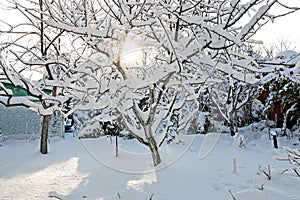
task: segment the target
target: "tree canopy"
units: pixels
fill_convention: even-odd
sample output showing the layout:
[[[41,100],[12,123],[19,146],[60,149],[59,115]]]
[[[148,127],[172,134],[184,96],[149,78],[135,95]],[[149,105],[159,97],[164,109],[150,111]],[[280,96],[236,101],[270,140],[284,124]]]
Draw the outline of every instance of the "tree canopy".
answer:
[[[224,113],[224,99],[229,98],[236,99],[224,116],[231,124],[234,112],[249,99],[249,95],[243,96],[241,101],[237,98],[252,85],[260,81],[259,74],[274,70],[275,66],[262,67],[251,54],[251,45],[255,44],[251,37],[266,23],[286,14],[296,11],[296,8],[283,4],[277,0],[249,0],[245,1],[239,0],[226,1],[212,0],[197,1],[167,0],[116,0],[112,1],[84,0],[47,0],[31,1],[7,0],[4,4],[5,9],[17,11],[23,16],[23,20],[16,24],[1,20],[2,24],[6,27],[0,34],[10,39],[1,44],[1,69],[6,78],[14,85],[25,89],[33,96],[41,100],[42,104],[32,102],[26,98],[16,99],[11,95],[11,91],[0,84],[2,88],[0,102],[6,105],[22,104],[35,110],[44,116],[57,110],[62,111],[67,116],[78,110],[99,110],[93,119],[104,122],[119,119],[133,136],[151,149],[155,166],[161,162],[157,148],[168,136],[172,130],[176,132],[185,128],[199,107],[199,95],[205,91],[210,91],[216,110]],[[39,81],[33,83],[26,74],[37,71],[43,75]],[[276,16],[271,11],[273,6],[281,6],[285,10]],[[44,92],[44,88],[52,88],[52,96]],[[72,108],[66,112],[63,111],[67,103]],[[135,52],[136,58],[131,54]]]

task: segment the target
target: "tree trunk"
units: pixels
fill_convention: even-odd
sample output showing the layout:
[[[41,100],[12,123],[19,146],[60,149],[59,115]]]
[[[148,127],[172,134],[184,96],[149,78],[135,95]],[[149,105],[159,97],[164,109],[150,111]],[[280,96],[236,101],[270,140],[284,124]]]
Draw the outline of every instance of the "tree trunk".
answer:
[[[43,154],[47,154],[48,152],[48,147],[47,143],[48,137],[48,132],[51,116],[52,115],[45,115],[44,117],[43,115],[42,130],[40,144],[40,152]]]
[[[149,125],[145,125],[145,133],[147,141],[149,144],[149,146],[151,153],[154,164],[154,166],[156,166],[161,163],[161,159],[159,154],[157,144],[151,132],[151,126]]]
[[[235,136],[236,133],[235,132],[233,123],[230,122],[229,126],[230,130],[230,132],[231,136]]]
[[[51,116],[50,115],[46,115],[44,116],[43,117],[42,128],[40,144],[40,152],[43,154],[47,154],[48,152],[48,147],[47,143],[48,135],[48,131],[50,123]],[[39,0],[40,12],[41,23],[40,24],[40,45],[42,57],[45,57],[46,55],[44,40],[44,31],[43,12],[43,1],[41,0]],[[52,78],[51,73],[49,69],[49,67],[47,64],[46,69],[50,78]]]
[[[233,120],[231,116],[233,116],[231,114],[229,115],[228,124],[230,131],[231,136],[235,136],[236,132],[235,133],[235,128]]]

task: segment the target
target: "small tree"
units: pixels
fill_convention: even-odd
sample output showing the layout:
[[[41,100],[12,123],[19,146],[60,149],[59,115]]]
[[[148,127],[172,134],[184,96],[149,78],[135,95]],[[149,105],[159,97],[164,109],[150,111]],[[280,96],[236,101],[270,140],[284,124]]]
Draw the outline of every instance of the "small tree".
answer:
[[[6,8],[16,10],[22,20],[16,24],[11,24],[5,23],[6,30],[1,31],[2,36],[11,40],[1,44],[2,48],[0,66],[3,73],[6,77],[6,80],[16,87],[21,87],[32,97],[14,97],[9,89],[5,88],[2,83],[0,86],[4,92],[3,96],[6,97],[1,99],[1,103],[7,106],[15,106],[20,105],[28,107],[34,110],[43,117],[41,135],[40,152],[47,155],[48,149],[47,144],[49,127],[52,114],[57,110],[61,110],[64,104],[68,98],[58,95],[58,89],[56,85],[46,85],[45,82],[49,80],[54,82],[58,74],[67,64],[61,57],[61,47],[60,38],[64,31],[59,31],[45,25],[44,20],[44,1],[40,1],[20,4],[16,1],[6,1]],[[37,84],[31,79],[34,74],[40,76],[44,74],[43,78],[39,80]],[[40,102],[34,102],[29,98],[35,98]],[[51,94],[46,93],[44,89],[51,90]],[[31,73],[31,76],[26,75]]]

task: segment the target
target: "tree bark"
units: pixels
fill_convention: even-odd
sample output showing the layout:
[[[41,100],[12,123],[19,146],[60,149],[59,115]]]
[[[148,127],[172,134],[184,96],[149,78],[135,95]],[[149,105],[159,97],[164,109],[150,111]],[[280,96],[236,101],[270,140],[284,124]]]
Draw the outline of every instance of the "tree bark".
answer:
[[[236,132],[235,134],[234,126],[232,122],[230,122],[229,129],[230,127],[230,132],[231,136],[235,136]]]
[[[133,102],[133,111],[138,119],[141,123],[146,137],[147,142],[147,146],[148,146],[151,152],[152,157],[154,164],[154,166],[156,166],[161,163],[161,160],[158,149],[158,146],[154,138],[152,133],[151,126],[153,123],[154,115],[156,107],[152,107],[148,109],[152,109],[151,110],[148,118],[145,122],[139,113],[138,110],[139,109],[135,102]],[[150,89],[150,102],[152,106],[154,103],[154,96],[153,91],[154,90]]]
[[[159,154],[157,144],[151,132],[151,126],[149,125],[147,125],[143,128],[145,128],[145,133],[146,137],[151,153],[154,164],[154,166],[156,166],[161,163],[161,159]]]
[[[45,115],[44,117],[43,115],[42,130],[40,144],[40,152],[43,154],[47,154],[48,152],[48,144],[47,142],[48,138],[48,134],[49,126],[51,118],[51,115]]]

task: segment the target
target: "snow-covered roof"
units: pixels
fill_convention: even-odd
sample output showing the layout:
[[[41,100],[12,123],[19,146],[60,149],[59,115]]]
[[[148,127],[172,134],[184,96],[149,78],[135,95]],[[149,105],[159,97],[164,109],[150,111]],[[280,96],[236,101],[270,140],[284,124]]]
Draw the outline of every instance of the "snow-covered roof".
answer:
[[[273,61],[276,62],[276,61],[278,62],[282,62],[280,63],[284,62],[286,64],[300,66],[300,53],[297,52],[292,50],[285,50],[287,51],[283,51],[279,53],[278,53]]]
[[[283,51],[277,54],[276,57],[276,58],[281,59],[286,59],[295,57],[298,53],[296,51],[290,50],[285,50],[287,51]]]

